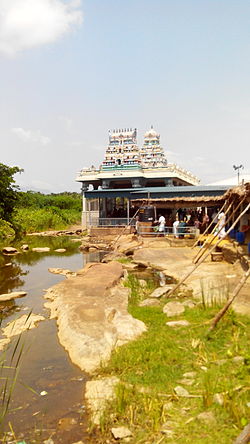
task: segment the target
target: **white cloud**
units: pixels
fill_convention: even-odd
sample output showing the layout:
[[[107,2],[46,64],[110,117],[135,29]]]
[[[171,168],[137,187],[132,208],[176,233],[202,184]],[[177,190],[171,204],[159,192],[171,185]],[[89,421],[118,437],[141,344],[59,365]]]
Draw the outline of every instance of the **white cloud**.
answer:
[[[55,41],[71,30],[72,25],[81,24],[83,19],[80,0],[70,0],[66,3],[62,0],[0,0],[0,52],[12,56],[21,51],[50,43]]]
[[[51,142],[50,138],[41,134],[40,130],[35,131],[27,130],[24,129],[20,127],[16,128],[13,128],[10,130],[22,140],[25,142],[34,142],[44,146],[49,144]]]

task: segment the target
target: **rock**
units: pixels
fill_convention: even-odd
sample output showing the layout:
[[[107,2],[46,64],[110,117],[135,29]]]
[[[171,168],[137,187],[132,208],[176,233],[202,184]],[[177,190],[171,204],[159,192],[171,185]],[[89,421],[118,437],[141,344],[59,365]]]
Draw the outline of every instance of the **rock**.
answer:
[[[115,439],[121,439],[126,438],[132,436],[132,432],[126,427],[122,426],[123,427],[116,427],[111,429],[111,431]]]
[[[167,295],[167,293],[168,293],[172,290],[173,286],[169,285],[165,285],[157,288],[150,294],[150,298],[159,298],[163,296],[163,295]]]
[[[13,336],[18,335],[27,330],[34,329],[37,325],[37,323],[46,319],[42,316],[31,313],[30,315],[24,315],[17,319],[7,324],[7,325],[3,330],[3,335],[8,336],[6,337],[10,338]]]
[[[182,303],[175,301],[171,301],[173,302],[168,302],[163,308],[163,312],[169,317],[178,316],[184,313],[185,309],[185,308]]]
[[[197,373],[198,372],[193,371],[191,372],[187,372],[183,374],[184,379],[185,378],[189,378],[192,379],[196,377]]]
[[[190,300],[185,300],[187,301],[183,301],[182,304],[185,306],[183,307],[193,308],[197,305],[196,304],[194,301]]]
[[[10,344],[10,339],[8,338],[4,339],[0,339],[0,351],[2,351],[9,342]]]
[[[173,428],[175,427],[175,423],[172,421],[167,421],[163,424],[162,425],[160,429],[160,432],[165,435],[169,438],[171,438],[175,435],[174,434]]]
[[[244,362],[244,357],[240,356],[236,356],[232,358],[232,361],[235,363],[243,364]]]
[[[32,248],[32,251],[35,252],[49,252],[50,250],[50,248],[48,247],[36,247]]]
[[[101,262],[104,263],[106,263],[117,260],[117,259],[126,258],[125,254],[119,253],[121,252],[112,252],[110,253],[105,255],[102,260]]]
[[[138,269],[138,266],[135,264],[128,262],[130,263],[122,263],[123,269],[125,270],[132,271]]]
[[[224,398],[222,394],[220,393],[216,393],[215,395],[214,393],[213,399],[215,403],[220,405],[223,406],[224,402]]]
[[[216,364],[220,366],[225,364],[229,361],[226,359],[223,359],[215,361],[215,365]]]
[[[5,294],[1,294],[0,297],[0,302],[3,302],[23,297],[27,295],[27,292],[23,292],[25,291],[21,292],[13,292]]]
[[[88,251],[91,253],[92,252],[96,252],[97,250],[97,248],[95,247],[89,247]]]
[[[209,371],[207,370],[209,369],[205,366],[202,366],[200,367],[202,371],[203,370],[205,372]]]
[[[184,378],[178,381],[177,382],[181,384],[190,386],[194,384],[195,381],[192,379],[188,378]]]
[[[117,251],[126,255],[133,255],[134,251],[138,249],[143,243],[142,239],[140,239],[136,236],[132,234],[129,235],[121,236],[120,237],[118,242],[115,246],[116,251]]]
[[[18,252],[18,250],[16,248],[12,247],[5,247],[2,249],[2,253],[6,255],[17,254]]]
[[[63,253],[66,252],[66,249],[62,248],[60,249],[55,249],[54,251],[59,253]]]
[[[21,247],[22,250],[25,251],[29,250],[29,245],[27,244],[23,244]]]
[[[101,379],[96,380],[88,381],[86,383],[85,397],[87,401],[87,405],[91,412],[91,419],[95,425],[99,425],[101,417],[104,411],[107,401],[113,400],[115,396],[115,388],[119,381],[118,377],[106,377]]]
[[[198,420],[207,424],[211,424],[216,422],[214,414],[210,411],[208,411],[200,413],[197,417]]]
[[[84,442],[83,441],[80,441],[72,443],[73,444],[84,444]]]
[[[99,263],[91,265],[86,271],[64,280],[46,292],[46,298],[51,299],[50,309],[53,317],[57,317],[59,341],[69,353],[71,360],[83,370],[92,373],[101,365],[105,364],[110,357],[112,350],[141,335],[147,328],[143,322],[132,317],[127,310],[130,289],[118,284],[124,273],[122,264],[114,261],[107,264]]]
[[[60,274],[66,276],[76,276],[76,273],[71,271],[72,270],[67,269],[57,268],[49,268],[48,271],[54,274]]]
[[[144,288],[147,287],[147,282],[143,279],[139,279],[139,282],[140,286]],[[130,264],[136,267],[137,269],[137,265],[135,264]]]
[[[54,441],[50,438],[44,441],[43,440],[43,444],[54,444]]]
[[[190,323],[186,320],[180,320],[178,321],[172,321],[166,322],[166,325],[170,327],[186,327],[190,325]]]
[[[58,422],[58,429],[64,431],[70,431],[77,423],[76,419],[72,417],[62,417]]]
[[[148,298],[146,299],[145,299],[141,302],[139,304],[140,307],[149,306],[149,307],[152,306],[158,306],[160,305],[160,301],[158,299]]]
[[[190,396],[188,391],[184,388],[181,386],[177,386],[174,388],[174,392],[178,395],[176,396],[183,397],[188,397]]]

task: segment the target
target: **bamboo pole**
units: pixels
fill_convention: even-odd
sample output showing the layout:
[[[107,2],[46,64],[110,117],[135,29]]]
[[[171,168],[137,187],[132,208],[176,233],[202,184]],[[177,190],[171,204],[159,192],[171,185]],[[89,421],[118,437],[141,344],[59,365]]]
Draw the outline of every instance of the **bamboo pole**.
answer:
[[[135,218],[142,207],[144,205],[145,205],[144,201],[140,207],[138,209],[134,215],[129,222],[130,223],[126,226],[124,228],[121,234],[118,236],[113,245],[113,247],[115,246],[120,238],[124,233],[126,231],[127,227],[131,225],[132,222]]]
[[[198,267],[209,255],[218,245],[221,241],[221,239],[218,239],[218,240],[212,247],[203,257],[201,261],[195,264],[191,270],[176,284],[168,294],[168,297],[170,297],[185,281]],[[226,233],[226,235],[230,232],[239,221],[243,215],[247,212],[250,207],[250,202],[246,207],[241,213],[231,226]],[[242,200],[245,200],[245,196],[244,199]]]
[[[223,225],[222,225],[217,234],[218,235],[226,225],[233,217],[244,201],[245,200],[245,196],[244,198],[233,211]],[[198,262],[199,260],[203,255],[205,251],[205,249],[201,250],[203,251],[199,251],[195,258],[193,260],[194,263]],[[214,238],[214,236],[208,237],[207,241],[207,243],[209,239],[208,247],[211,244]],[[233,202],[232,201],[227,210],[225,214],[226,215],[227,213],[231,208],[233,204]],[[203,246],[207,245],[206,244],[206,242],[205,242]],[[217,225],[219,225],[219,220],[218,223]]]
[[[218,215],[218,214],[222,212],[227,202],[225,201],[223,205],[219,211],[213,219],[209,225],[204,232],[205,233],[200,234],[198,238],[192,247],[192,249],[197,246],[197,245],[199,242],[201,237],[205,235],[211,227],[214,222],[216,219]]]
[[[216,326],[217,324],[227,311],[239,293],[241,289],[244,285],[248,278],[250,274],[250,269],[248,269],[248,270],[242,277],[235,289],[232,296],[227,302],[224,306],[219,312],[213,319],[211,325],[209,329],[209,332],[213,330]]]

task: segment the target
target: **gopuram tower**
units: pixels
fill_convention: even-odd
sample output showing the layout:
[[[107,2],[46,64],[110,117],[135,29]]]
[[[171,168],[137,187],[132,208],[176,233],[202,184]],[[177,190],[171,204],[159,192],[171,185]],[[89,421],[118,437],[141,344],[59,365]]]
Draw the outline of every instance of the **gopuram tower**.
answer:
[[[109,144],[106,150],[105,155],[104,161],[102,162],[101,169],[103,170],[113,168],[124,168],[129,169],[140,166],[140,152],[137,143],[137,129],[116,129],[109,132]]]
[[[156,132],[151,125],[151,129],[145,133],[144,138],[144,142],[143,146],[140,151],[141,162],[142,168],[148,168],[167,167],[167,159],[163,149],[160,145],[160,135],[156,133]]]

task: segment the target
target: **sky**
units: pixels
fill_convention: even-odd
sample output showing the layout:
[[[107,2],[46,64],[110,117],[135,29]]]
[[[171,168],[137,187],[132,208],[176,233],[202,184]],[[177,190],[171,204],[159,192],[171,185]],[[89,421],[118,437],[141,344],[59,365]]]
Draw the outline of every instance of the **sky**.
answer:
[[[138,128],[138,143],[142,146],[144,133],[153,125],[155,130],[161,134],[161,143],[165,150],[168,161],[188,170],[199,177],[203,185],[234,176],[233,165],[244,165],[244,173],[250,173],[250,4],[247,0],[46,0],[0,0],[0,162],[11,166],[16,165],[25,170],[16,179],[21,188],[46,192],[80,191],[80,184],[75,181],[76,173],[81,169],[92,165],[99,166],[103,159],[108,140],[108,129],[134,127]]]

